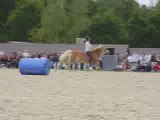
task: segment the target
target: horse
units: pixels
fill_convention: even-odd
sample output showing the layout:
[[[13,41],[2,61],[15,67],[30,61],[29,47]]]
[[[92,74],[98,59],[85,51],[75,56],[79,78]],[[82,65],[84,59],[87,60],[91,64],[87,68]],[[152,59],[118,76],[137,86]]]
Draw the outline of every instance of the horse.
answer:
[[[74,51],[72,50],[68,52],[66,51],[63,57],[64,57],[68,66],[74,64],[78,64],[82,63],[85,64],[89,64],[89,56],[85,53],[81,51]],[[99,46],[94,48],[93,48],[91,52],[92,58],[92,65],[96,65],[97,67],[100,57],[101,57],[105,54],[106,54],[110,53],[108,49],[107,49],[102,45]]]

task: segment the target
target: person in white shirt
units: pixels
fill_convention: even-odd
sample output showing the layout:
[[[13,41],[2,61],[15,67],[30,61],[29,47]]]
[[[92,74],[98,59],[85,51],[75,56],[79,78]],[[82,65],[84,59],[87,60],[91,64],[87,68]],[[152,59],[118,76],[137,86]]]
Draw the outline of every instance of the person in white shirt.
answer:
[[[92,46],[90,43],[90,37],[88,35],[85,39],[85,51],[89,58],[89,62],[91,67],[92,65],[92,56],[91,51],[93,47]]]

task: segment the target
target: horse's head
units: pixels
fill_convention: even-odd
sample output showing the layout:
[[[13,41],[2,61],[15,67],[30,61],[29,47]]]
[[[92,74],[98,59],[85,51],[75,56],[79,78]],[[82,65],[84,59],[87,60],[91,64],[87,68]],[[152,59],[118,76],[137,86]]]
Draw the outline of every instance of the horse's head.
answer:
[[[104,45],[99,45],[99,46],[94,48],[92,51],[92,56],[96,58],[95,59],[99,58],[97,59],[102,58],[103,55],[111,53],[109,51],[109,50],[104,47]]]
[[[104,45],[101,45],[100,47],[101,51],[101,55],[110,54],[110,52],[106,47],[105,49]]]

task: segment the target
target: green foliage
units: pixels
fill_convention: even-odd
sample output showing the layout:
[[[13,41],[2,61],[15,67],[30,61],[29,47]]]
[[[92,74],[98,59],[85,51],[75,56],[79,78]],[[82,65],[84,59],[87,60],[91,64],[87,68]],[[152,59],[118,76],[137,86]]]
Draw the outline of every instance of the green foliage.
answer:
[[[23,2],[20,1],[17,5],[15,9],[16,10],[13,10],[8,18],[7,24],[8,26],[9,38],[10,40],[23,41],[28,41],[29,36],[28,35],[29,32],[40,23],[40,8],[35,6],[36,2],[23,1]]]
[[[148,20],[149,19],[145,18],[137,13],[136,14],[132,16],[133,17],[129,20],[128,24],[129,38],[129,43],[131,46],[132,47],[150,47],[148,46],[150,43],[150,27],[148,26],[149,24],[148,25]]]
[[[15,5],[15,0],[1,0],[0,3],[0,42],[4,42],[8,40],[8,36],[6,26],[6,22],[10,12],[11,11],[14,9]]]
[[[160,35],[160,1],[156,6],[152,7],[141,6],[134,0],[1,0],[0,9],[0,42],[6,42],[10,40],[23,41],[28,41],[42,43],[75,43],[75,39],[78,37],[83,37],[89,34],[92,38],[93,43],[119,44],[128,44],[132,47],[160,47],[160,41],[159,43]]]
[[[90,27],[90,30],[92,35],[95,39],[97,41],[93,41],[96,43],[100,43],[113,44],[117,43],[117,44],[121,43],[125,43],[126,36],[124,32],[125,31],[123,26],[121,26],[123,22],[122,21],[122,20],[115,16],[111,14],[106,14],[102,16],[98,16],[98,15],[93,18],[93,23]]]
[[[1,28],[7,19],[10,12],[15,6],[15,0],[1,0],[0,3],[0,26]]]
[[[157,13],[153,14],[150,18],[150,23],[153,27],[152,32],[151,30],[152,36],[152,40],[151,38],[152,42],[151,43],[152,47],[160,47],[160,12],[158,11]]]
[[[36,34],[33,36],[33,40],[38,41],[36,40],[40,40],[42,42],[49,42],[49,43],[53,42],[57,43],[62,41],[58,41],[64,39],[63,36],[60,35],[67,32],[64,31],[66,31],[68,22],[67,17],[65,13],[65,9],[64,11],[62,0],[51,0],[47,2],[49,3],[48,4],[44,10],[42,14],[41,21],[41,27],[34,32]]]
[[[119,0],[115,7],[114,12],[115,14],[123,19],[125,20],[123,21],[128,21],[129,17],[130,19],[134,13],[138,12],[138,9],[139,5],[134,1],[136,0]]]
[[[79,37],[80,33],[86,29],[87,29],[90,23],[90,21],[87,15],[88,15],[88,2],[87,0],[83,0],[79,1],[80,0],[74,0],[71,5],[71,10],[67,17],[68,17],[69,25],[69,27],[67,31],[68,31],[67,34],[68,38],[69,38],[73,41],[75,41],[75,38],[78,37]]]
[[[81,31],[82,31],[87,28],[87,26],[89,23],[89,21],[87,17],[88,7],[88,1],[84,0],[79,1],[79,0],[70,1],[68,0],[67,1],[63,0],[50,0],[49,2],[48,0],[48,5],[45,9],[42,16],[41,23],[41,28],[37,30],[37,35],[34,36],[33,39],[38,39],[42,42],[57,43],[70,43],[75,42],[75,38],[80,35]]]

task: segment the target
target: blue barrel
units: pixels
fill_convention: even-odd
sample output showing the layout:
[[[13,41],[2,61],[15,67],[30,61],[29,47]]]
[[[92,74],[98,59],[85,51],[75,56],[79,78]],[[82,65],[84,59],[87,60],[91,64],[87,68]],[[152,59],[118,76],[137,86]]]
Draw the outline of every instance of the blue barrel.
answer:
[[[19,63],[19,69],[21,74],[32,75],[48,75],[50,70],[50,63],[48,59],[32,58],[22,58]]]

